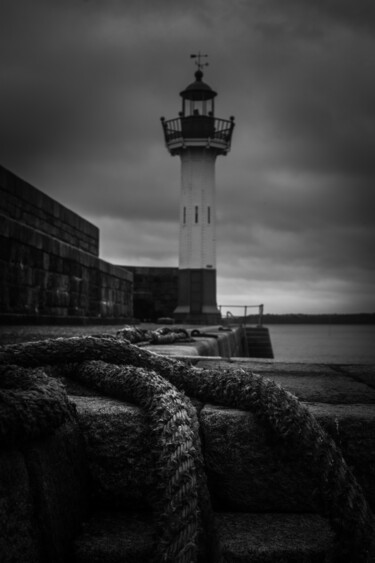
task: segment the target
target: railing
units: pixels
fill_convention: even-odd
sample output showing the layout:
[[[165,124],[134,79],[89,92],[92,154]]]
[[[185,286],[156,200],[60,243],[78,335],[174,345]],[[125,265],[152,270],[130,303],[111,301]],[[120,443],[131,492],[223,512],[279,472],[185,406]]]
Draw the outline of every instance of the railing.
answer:
[[[243,309],[243,320],[242,324],[246,327],[247,321],[247,315],[248,309],[253,308],[258,308],[258,321],[257,326],[262,326],[262,316],[263,318],[264,304],[258,305],[219,305],[220,314],[222,314],[222,309],[225,308],[231,308],[229,309],[238,308]],[[227,319],[233,319],[234,322],[239,317],[235,317],[231,312],[232,311],[227,311],[226,316]]]
[[[180,139],[204,138],[222,141],[230,145],[232,134],[234,127],[234,118],[228,120],[206,116],[189,116],[172,119],[167,121],[163,118],[161,118],[166,143]]]

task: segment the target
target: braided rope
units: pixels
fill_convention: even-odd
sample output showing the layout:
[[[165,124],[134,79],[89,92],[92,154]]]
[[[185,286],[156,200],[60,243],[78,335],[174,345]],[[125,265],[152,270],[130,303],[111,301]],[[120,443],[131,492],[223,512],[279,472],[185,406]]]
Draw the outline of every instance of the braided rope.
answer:
[[[80,363],[74,375],[79,381],[107,394],[113,395],[120,399],[132,401],[144,408],[150,419],[150,426],[153,438],[157,488],[156,517],[158,536],[158,548],[155,560],[160,561],[185,563],[196,562],[198,521],[198,503],[195,464],[196,455],[194,434],[186,400],[171,384],[155,372],[129,366],[115,366],[100,361]]]
[[[65,390],[60,382],[52,379],[39,370],[29,370],[15,366],[0,366],[0,445],[7,446],[31,439],[36,439],[51,433],[65,422],[74,418],[75,412],[75,407],[69,400]]]
[[[299,455],[309,464],[318,484],[317,499],[321,512],[329,517],[332,527],[336,533],[336,550],[332,557],[334,562],[355,561],[360,563],[369,561],[369,551],[374,527],[373,516],[364,498],[363,493],[333,440],[329,438],[308,410],[292,395],[273,382],[245,370],[202,370],[190,368],[179,362],[143,350],[124,341],[120,342],[112,338],[77,337],[76,338],[49,340],[40,342],[6,346],[0,353],[0,363],[15,363],[19,365],[35,367],[44,363],[59,364],[69,361],[80,362],[97,359],[116,364],[128,364],[156,372],[180,390],[205,402],[211,402],[252,411],[271,427],[276,434],[288,445],[298,450]],[[195,541],[195,531],[191,537],[191,543]]]

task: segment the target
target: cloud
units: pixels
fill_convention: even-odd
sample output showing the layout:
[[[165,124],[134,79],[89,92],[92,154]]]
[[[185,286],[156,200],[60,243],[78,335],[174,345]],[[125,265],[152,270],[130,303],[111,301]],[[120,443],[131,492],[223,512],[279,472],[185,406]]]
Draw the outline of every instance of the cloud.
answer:
[[[110,218],[102,218],[95,223],[100,227],[100,250],[101,254],[105,255],[108,261],[121,265],[165,266],[178,267],[178,240],[175,235],[175,225],[161,221],[157,222],[153,221],[149,222],[145,221],[126,221]],[[148,253],[146,256],[143,248],[148,248]]]
[[[193,79],[194,68],[188,55],[199,50],[210,55],[204,78],[219,93],[215,110],[219,117],[237,116],[231,154],[217,159],[218,269],[219,295],[245,300],[247,295],[268,302],[275,311],[289,307],[289,311],[328,310],[375,309],[372,281],[375,276],[372,255],[375,239],[373,223],[375,164],[373,153],[375,137],[374,23],[375,9],[370,1],[255,0],[251,2],[215,0],[197,2],[124,0],[34,0],[4,0],[0,28],[0,162],[65,205],[96,223],[101,229],[101,255],[109,261],[170,265],[177,264],[178,215],[180,172],[179,157],[171,158],[164,145],[159,116],[176,117],[180,108],[179,92]]]

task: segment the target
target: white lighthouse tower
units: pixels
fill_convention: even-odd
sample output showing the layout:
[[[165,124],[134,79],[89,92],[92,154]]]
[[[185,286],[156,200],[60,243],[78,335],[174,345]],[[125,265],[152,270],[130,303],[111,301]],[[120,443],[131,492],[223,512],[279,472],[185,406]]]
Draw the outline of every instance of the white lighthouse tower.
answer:
[[[212,324],[220,321],[220,315],[216,301],[216,233],[215,186],[215,163],[217,155],[226,155],[230,149],[232,134],[234,126],[234,117],[227,120],[216,118],[214,110],[214,99],[217,94],[203,80],[202,64],[201,59],[206,55],[190,55],[195,58],[198,69],[195,73],[195,81],[180,93],[182,100],[182,110],[177,118],[166,121],[165,118],[161,118],[167,147],[171,155],[179,155],[181,159],[181,183],[179,249],[179,286],[178,305],[174,313],[175,319],[179,321]]]

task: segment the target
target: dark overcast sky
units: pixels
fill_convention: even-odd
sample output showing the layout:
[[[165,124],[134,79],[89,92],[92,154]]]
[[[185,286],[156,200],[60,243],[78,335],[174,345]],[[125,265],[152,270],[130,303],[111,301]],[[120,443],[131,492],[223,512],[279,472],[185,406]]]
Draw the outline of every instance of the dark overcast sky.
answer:
[[[210,66],[205,69],[205,79],[218,93],[215,115],[228,119],[231,114],[237,119],[231,153],[218,158],[216,168],[217,204],[218,303],[265,304],[265,312],[375,312],[374,282],[375,278],[375,2],[371,0],[184,0],[2,0],[0,10],[0,163],[98,226],[101,233],[100,256],[113,263],[176,266],[178,259],[178,205],[180,182],[180,161],[166,152],[159,117],[174,118],[180,109],[179,92],[193,80],[194,64],[188,55],[199,50],[209,54]]]

